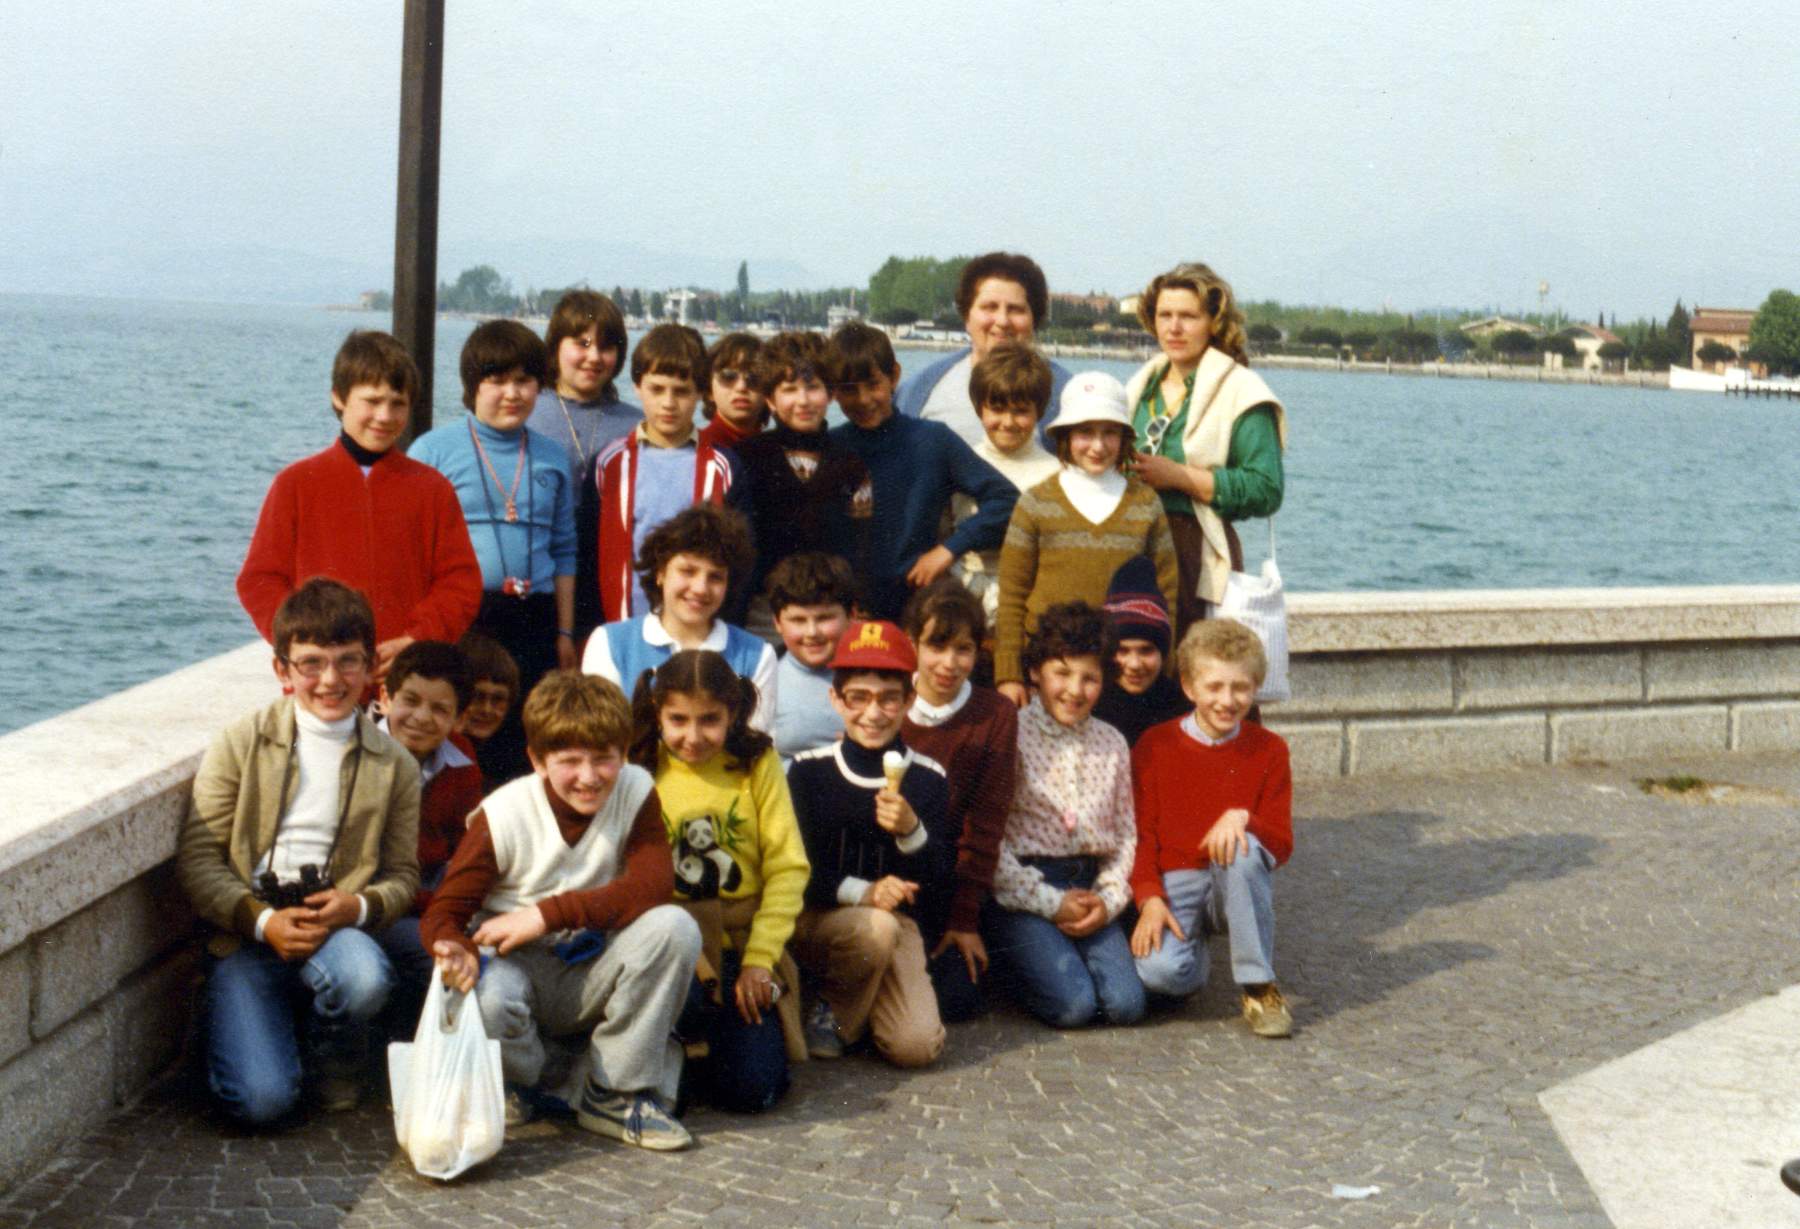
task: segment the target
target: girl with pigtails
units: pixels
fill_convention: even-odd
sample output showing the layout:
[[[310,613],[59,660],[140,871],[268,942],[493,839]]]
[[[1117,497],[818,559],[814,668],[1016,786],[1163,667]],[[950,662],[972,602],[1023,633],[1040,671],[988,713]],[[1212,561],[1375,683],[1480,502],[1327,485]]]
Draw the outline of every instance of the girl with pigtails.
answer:
[[[806,1057],[798,1009],[798,974],[786,950],[811,872],[784,776],[769,735],[749,725],[757,703],[756,688],[715,651],[690,649],[677,652],[637,682],[633,702],[635,734],[630,759],[653,774],[675,865],[675,902],[689,909],[702,928],[703,953],[688,1005],[677,1028],[695,1062],[693,1087],[710,1103],[729,1110],[756,1114],[772,1107],[787,1090],[789,1063]]]

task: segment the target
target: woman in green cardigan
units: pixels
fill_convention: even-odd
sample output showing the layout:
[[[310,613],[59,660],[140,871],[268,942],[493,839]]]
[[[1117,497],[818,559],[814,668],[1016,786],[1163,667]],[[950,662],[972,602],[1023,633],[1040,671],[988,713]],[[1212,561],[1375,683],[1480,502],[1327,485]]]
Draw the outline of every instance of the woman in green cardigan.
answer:
[[[1281,506],[1284,488],[1282,452],[1286,445],[1285,409],[1261,378],[1247,368],[1244,319],[1228,283],[1204,263],[1183,263],[1151,280],[1136,308],[1141,324],[1156,337],[1163,354],[1145,364],[1126,386],[1135,435],[1135,474],[1160,495],[1176,545],[1179,575],[1175,641],[1223,597],[1228,571],[1242,568],[1242,550],[1231,523],[1248,518],[1272,516]]]

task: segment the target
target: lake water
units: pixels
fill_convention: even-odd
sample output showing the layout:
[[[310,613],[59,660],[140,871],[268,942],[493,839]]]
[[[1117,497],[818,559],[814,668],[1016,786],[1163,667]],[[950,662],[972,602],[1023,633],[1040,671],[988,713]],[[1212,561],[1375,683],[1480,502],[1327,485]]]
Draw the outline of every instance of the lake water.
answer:
[[[331,357],[349,328],[387,326],[386,316],[301,308],[0,296],[0,382],[7,386],[5,480],[0,490],[0,731],[9,730],[233,647],[256,635],[235,599],[234,579],[270,477],[284,464],[321,448],[336,435],[328,398]],[[1292,591],[1794,582],[1800,575],[1800,416],[1793,403],[1630,389],[1269,370],[1263,374],[1289,407],[1288,498],[1278,518],[1281,569]],[[456,358],[470,322],[439,320],[435,401],[439,423],[460,412]],[[1264,540],[1258,524],[1244,535],[1254,561]],[[914,370],[936,356],[902,352],[901,363]],[[1091,363],[1125,377],[1131,364]]]

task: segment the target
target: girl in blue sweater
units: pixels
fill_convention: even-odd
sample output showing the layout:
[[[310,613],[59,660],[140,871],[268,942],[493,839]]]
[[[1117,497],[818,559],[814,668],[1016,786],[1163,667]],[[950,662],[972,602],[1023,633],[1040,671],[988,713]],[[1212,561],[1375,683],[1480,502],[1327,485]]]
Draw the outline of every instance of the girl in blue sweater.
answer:
[[[585,673],[601,675],[631,693],[644,673],[655,669],[681,649],[706,649],[722,654],[736,673],[754,683],[758,698],[749,724],[766,733],[772,726],[775,709],[777,659],[765,641],[717,617],[733,584],[746,576],[754,557],[747,525],[741,513],[706,503],[682,511],[651,532],[638,552],[637,573],[653,607],[650,614],[603,624],[588,640],[581,668]]]

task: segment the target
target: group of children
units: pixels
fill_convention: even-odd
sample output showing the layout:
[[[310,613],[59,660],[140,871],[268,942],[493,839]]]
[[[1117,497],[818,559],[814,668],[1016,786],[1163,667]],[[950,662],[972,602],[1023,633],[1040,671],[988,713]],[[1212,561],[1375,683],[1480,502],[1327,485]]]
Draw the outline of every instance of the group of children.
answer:
[[[431,976],[472,995],[502,1054],[510,1122],[559,1108],[588,1129],[650,1149],[688,1145],[678,1113],[692,1095],[740,1112],[768,1110],[786,1091],[790,1064],[865,1046],[902,1068],[934,1062],[952,1024],[983,1013],[996,983],[1047,1024],[1135,1023],[1156,996],[1179,1000],[1206,983],[1209,936],[1227,929],[1245,1018],[1259,1035],[1286,1036],[1291,1022],[1273,973],[1271,873],[1292,849],[1287,748],[1250,716],[1266,662],[1255,634],[1223,619],[1173,625],[1174,555],[1160,501],[1133,476],[1124,390],[1102,372],[1070,379],[1044,449],[1038,439],[1051,373],[1029,347],[1001,346],[975,366],[972,390],[988,440],[978,451],[944,425],[894,414],[899,368],[885,333],[854,323],[833,334],[729,335],[711,347],[680,325],[653,328],[629,354],[640,412],[612,392],[625,350],[623,322],[605,297],[579,290],[559,304],[544,342],[512,320],[478,325],[461,355],[466,417],[398,449],[417,375],[393,338],[352,333],[333,368],[340,440],[276,477],[239,579],[240,597],[273,646],[284,698],[222,732],[200,767],[178,861],[183,883],[212,927],[205,1009],[209,1086],[235,1116],[267,1123],[298,1105],[306,1071],[322,1107],[355,1104],[373,1027],[408,1036]],[[834,398],[847,423],[825,426]]]

